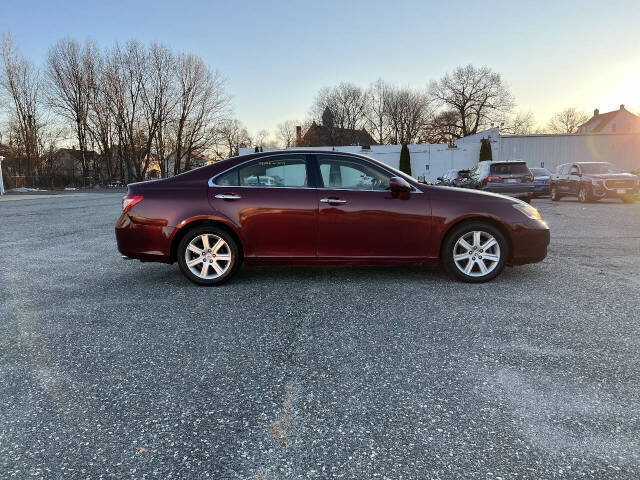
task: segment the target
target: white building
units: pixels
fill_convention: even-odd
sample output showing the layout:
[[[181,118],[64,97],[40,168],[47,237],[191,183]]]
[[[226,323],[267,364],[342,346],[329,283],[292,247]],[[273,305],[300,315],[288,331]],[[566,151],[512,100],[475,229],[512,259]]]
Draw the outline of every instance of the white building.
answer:
[[[493,161],[525,161],[529,167],[544,167],[554,171],[557,166],[564,163],[583,161],[609,162],[626,171],[640,168],[640,133],[616,133],[550,135],[501,135],[497,127],[457,140],[454,148],[444,144],[421,144],[408,146],[411,158],[411,170],[414,177],[423,177],[427,180],[434,181],[448,170],[471,168],[478,162],[482,138],[491,140]],[[398,169],[401,145],[373,145],[368,148],[357,146],[323,147],[314,147],[313,150],[350,152],[369,156]],[[254,148],[240,148],[240,155],[254,153]],[[264,151],[272,151],[278,149],[269,148]]]

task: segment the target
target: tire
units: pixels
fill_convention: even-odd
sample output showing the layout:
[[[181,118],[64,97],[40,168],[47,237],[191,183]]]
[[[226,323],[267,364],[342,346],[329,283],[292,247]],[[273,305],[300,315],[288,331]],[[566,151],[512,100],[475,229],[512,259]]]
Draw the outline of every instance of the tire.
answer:
[[[551,192],[550,193],[552,202],[553,201],[558,201],[561,199],[561,195],[559,193],[557,189],[557,186],[553,185],[551,188]]]
[[[635,196],[633,195],[626,195],[621,197],[620,197],[623,202],[628,204],[633,203],[634,203],[635,199]]]
[[[587,203],[591,202],[591,195],[586,185],[581,185],[578,194],[578,198],[581,203]]]
[[[488,223],[481,221],[473,221],[464,223],[453,228],[444,239],[441,251],[441,263],[449,275],[461,281],[471,283],[480,283],[490,281],[501,273],[505,266],[510,254],[509,245],[504,235],[499,229]],[[481,248],[492,240],[496,241],[487,248]],[[496,261],[488,260],[488,254]],[[487,271],[483,273],[481,263]]]
[[[181,271],[191,282],[200,285],[210,286],[219,285],[231,279],[240,267],[242,259],[239,246],[234,238],[224,229],[214,226],[201,226],[193,229],[185,234],[178,245],[177,254],[178,263]],[[189,262],[193,262],[190,267]]]

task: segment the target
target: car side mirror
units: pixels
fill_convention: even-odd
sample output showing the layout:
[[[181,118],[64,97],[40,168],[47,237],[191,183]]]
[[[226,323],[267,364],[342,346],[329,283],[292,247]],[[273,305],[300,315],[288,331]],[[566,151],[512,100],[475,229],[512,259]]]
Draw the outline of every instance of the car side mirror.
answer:
[[[391,177],[389,181],[389,188],[392,193],[398,193],[411,192],[412,188],[410,184],[404,179],[400,177]]]

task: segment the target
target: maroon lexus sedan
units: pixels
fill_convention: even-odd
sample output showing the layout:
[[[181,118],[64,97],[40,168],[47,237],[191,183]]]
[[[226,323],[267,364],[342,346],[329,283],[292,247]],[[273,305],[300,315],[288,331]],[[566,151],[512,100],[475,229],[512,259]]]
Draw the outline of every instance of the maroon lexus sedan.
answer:
[[[412,178],[370,158],[346,153],[311,151],[280,151],[236,157],[167,179],[130,184],[116,228],[118,247],[123,256],[140,260],[170,263],[177,261],[186,278],[198,284],[216,285],[230,279],[242,264],[341,264],[356,265],[441,264],[453,276],[466,282],[484,282],[496,277],[506,266],[538,262],[545,258],[550,238],[550,231],[536,209],[519,200],[491,193],[418,183]]]

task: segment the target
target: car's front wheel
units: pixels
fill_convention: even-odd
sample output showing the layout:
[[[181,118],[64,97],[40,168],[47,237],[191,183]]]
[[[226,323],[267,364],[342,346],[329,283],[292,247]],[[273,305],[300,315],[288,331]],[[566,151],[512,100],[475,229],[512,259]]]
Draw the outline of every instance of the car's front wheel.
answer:
[[[469,222],[456,227],[447,235],[443,244],[441,261],[444,267],[449,274],[462,281],[477,283],[489,281],[499,275],[505,267],[509,252],[508,243],[500,230],[489,223],[479,222]]]
[[[205,226],[196,228],[188,232],[181,240],[178,246],[177,256],[179,265],[182,272],[190,281],[200,285],[218,285],[230,279],[238,269],[241,262],[239,246],[233,237],[226,230],[213,226]]]

